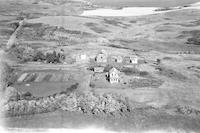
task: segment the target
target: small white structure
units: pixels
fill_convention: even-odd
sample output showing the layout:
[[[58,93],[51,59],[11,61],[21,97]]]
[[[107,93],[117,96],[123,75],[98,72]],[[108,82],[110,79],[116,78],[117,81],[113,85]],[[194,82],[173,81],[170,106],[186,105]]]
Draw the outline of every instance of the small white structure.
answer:
[[[131,57],[130,58],[130,63],[133,64],[138,64],[138,57],[137,56],[133,56]]]
[[[98,54],[95,58],[95,61],[98,63],[106,63],[107,61],[107,55],[102,53]]]
[[[123,58],[120,56],[112,56],[112,60],[117,63],[122,63],[123,62]]]
[[[76,61],[79,62],[84,62],[88,60],[87,55],[85,54],[78,54],[76,57]]]
[[[87,55],[85,54],[81,54],[80,57],[81,60],[86,60],[87,59]]]
[[[97,73],[102,73],[104,71],[104,67],[94,67],[94,72]]]
[[[115,83],[119,83],[120,81],[120,75],[119,77],[120,72],[120,70],[119,72],[116,68],[112,68],[112,70],[111,68],[108,74],[108,77],[109,81],[111,84]]]
[[[125,62],[129,64],[138,64],[138,57],[136,56],[128,56],[124,58]]]

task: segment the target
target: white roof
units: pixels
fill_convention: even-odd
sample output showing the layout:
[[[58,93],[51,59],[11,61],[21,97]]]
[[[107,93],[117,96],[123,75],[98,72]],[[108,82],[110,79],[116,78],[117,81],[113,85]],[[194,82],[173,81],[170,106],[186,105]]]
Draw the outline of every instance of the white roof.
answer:
[[[111,73],[115,72],[116,73],[120,73],[120,71],[113,67],[112,70],[111,68],[109,72]]]

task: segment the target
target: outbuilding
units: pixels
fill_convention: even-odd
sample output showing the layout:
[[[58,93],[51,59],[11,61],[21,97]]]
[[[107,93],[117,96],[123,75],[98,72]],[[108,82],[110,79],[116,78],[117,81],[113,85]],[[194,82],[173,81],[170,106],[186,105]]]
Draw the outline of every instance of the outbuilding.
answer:
[[[138,57],[136,56],[129,56],[124,58],[126,63],[131,64],[138,64]]]
[[[106,63],[107,61],[107,55],[102,53],[98,54],[95,58],[95,61],[98,63]]]
[[[112,57],[112,61],[118,63],[122,63],[123,59],[121,56],[112,56],[111,59]]]
[[[104,67],[94,67],[94,69],[93,69],[95,73],[100,73],[104,72]]]

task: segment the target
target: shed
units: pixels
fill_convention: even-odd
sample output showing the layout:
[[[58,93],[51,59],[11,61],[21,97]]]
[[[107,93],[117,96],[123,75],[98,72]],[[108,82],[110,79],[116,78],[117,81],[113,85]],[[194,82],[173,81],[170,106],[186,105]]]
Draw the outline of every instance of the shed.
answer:
[[[125,62],[129,64],[138,64],[138,57],[136,56],[128,56],[124,58]]]
[[[112,56],[111,58],[113,59],[111,60],[117,63],[122,63],[123,59],[121,56]]]
[[[107,61],[107,55],[102,53],[98,54],[95,58],[95,61],[99,63],[106,63]]]
[[[99,73],[105,72],[104,71],[104,67],[94,67],[93,71],[94,69],[94,72]]]

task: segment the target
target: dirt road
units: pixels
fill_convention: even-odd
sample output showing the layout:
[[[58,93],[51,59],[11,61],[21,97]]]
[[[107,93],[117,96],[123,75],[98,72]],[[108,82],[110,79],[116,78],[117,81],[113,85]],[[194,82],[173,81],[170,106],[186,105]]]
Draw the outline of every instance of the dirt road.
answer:
[[[23,20],[19,22],[19,25],[15,31],[10,37],[7,43],[7,49],[11,48],[15,43],[16,39],[16,36],[18,32],[22,27],[24,22],[24,20]]]

